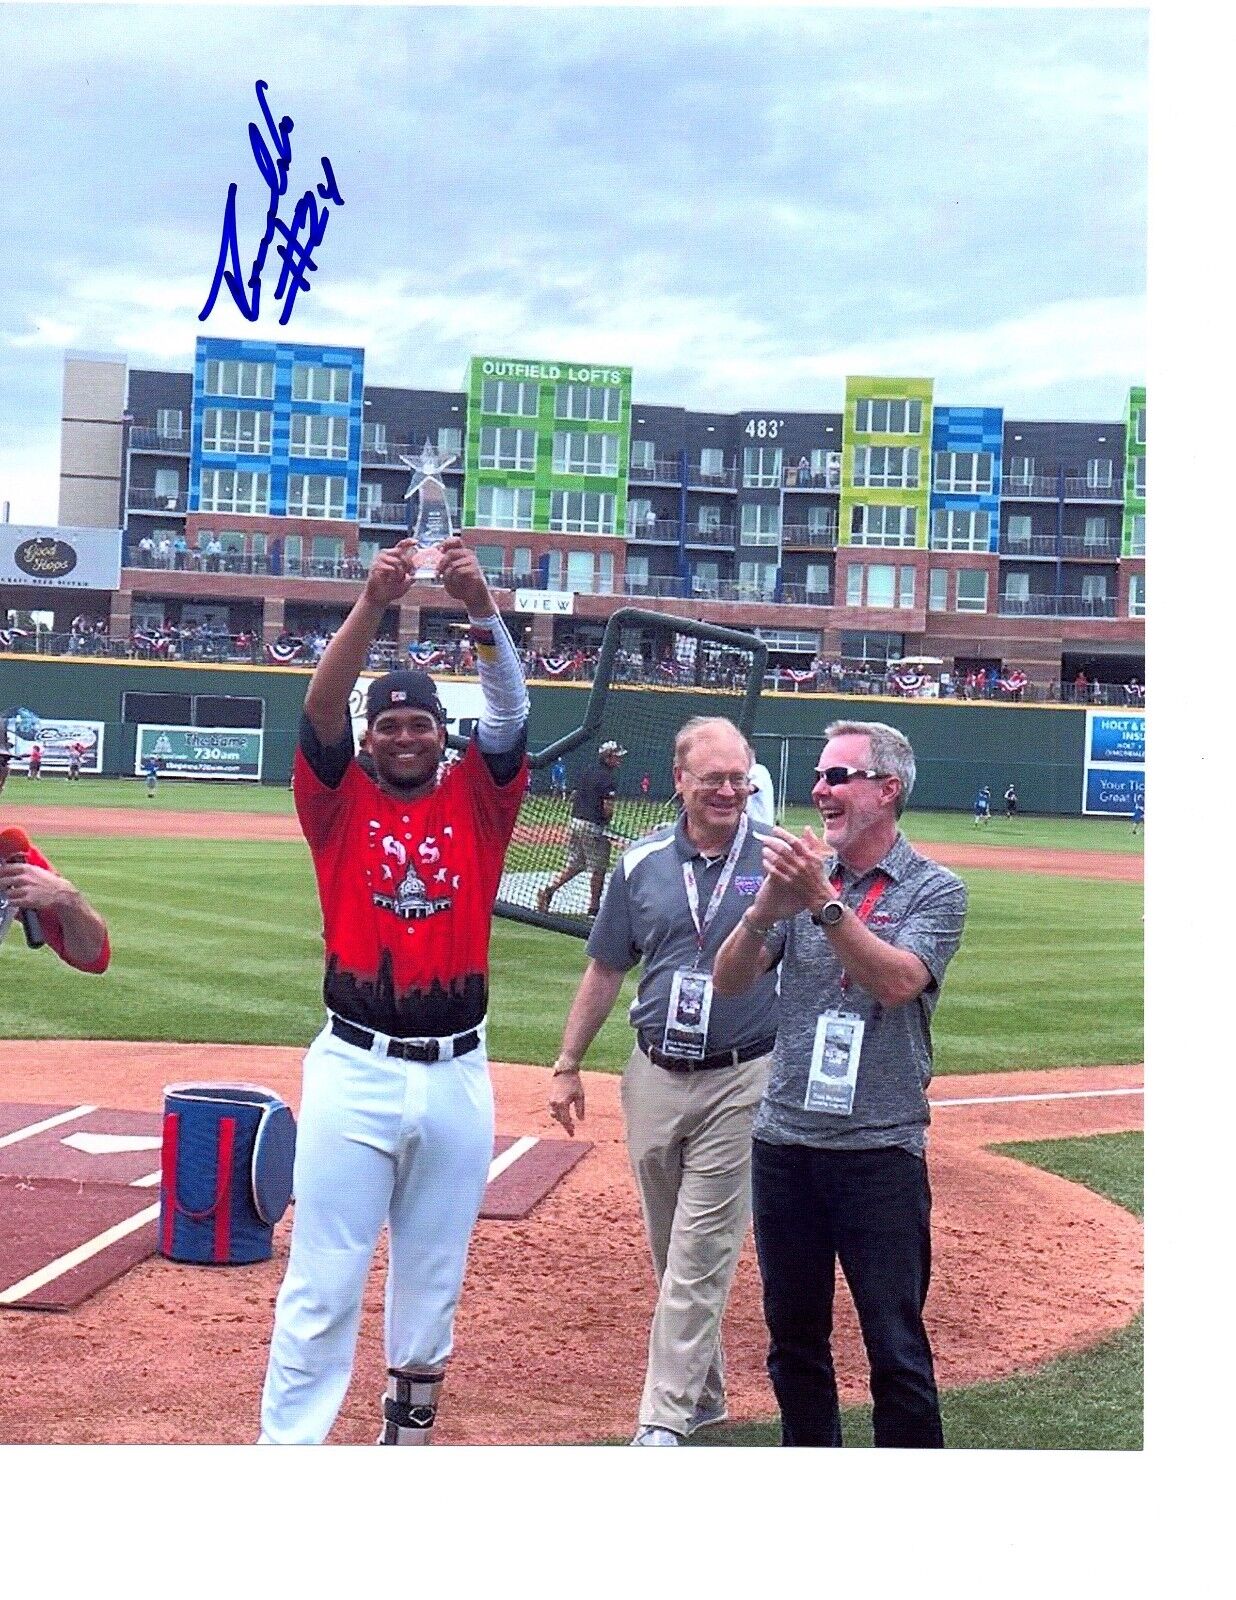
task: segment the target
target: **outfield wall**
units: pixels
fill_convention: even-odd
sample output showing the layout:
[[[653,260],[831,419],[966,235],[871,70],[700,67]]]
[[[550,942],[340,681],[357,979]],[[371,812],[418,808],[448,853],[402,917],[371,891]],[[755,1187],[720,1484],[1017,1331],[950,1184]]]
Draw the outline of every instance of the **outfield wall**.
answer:
[[[1015,783],[1022,810],[1043,814],[1081,814],[1086,708],[766,692],[760,703],[755,745],[790,804],[807,801],[826,724],[834,719],[885,720],[905,731],[914,746],[919,768],[914,804],[925,809],[970,809],[978,786],[989,783],[996,810],[1008,781]],[[43,718],[72,717],[106,722],[105,771],[111,775],[132,775],[138,729],[121,721],[124,692],[257,696],[265,701],[263,782],[287,784],[309,669],[0,657],[0,709],[29,708]],[[530,744],[540,749],[580,725],[590,685],[533,684]],[[641,699],[672,695],[682,711],[676,722],[698,714],[715,714],[732,698],[688,691],[624,688],[614,691],[606,714],[605,735],[621,735],[625,703],[637,717]],[[669,751],[664,774],[653,775],[658,792],[667,785]],[[624,787],[638,783],[640,773],[623,773]]]

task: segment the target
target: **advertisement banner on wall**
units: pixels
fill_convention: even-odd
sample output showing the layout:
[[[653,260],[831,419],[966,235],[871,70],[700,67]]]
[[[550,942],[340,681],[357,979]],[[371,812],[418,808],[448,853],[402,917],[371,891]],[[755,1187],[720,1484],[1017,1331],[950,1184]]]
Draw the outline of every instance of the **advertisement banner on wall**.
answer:
[[[478,681],[434,678],[439,698],[446,712],[448,733],[466,738],[471,736],[484,708],[483,695]],[[367,726],[365,707],[369,686],[379,674],[368,673],[358,678],[349,698],[349,709],[356,747],[358,751]]]
[[[1087,815],[1128,816],[1133,815],[1135,794],[1144,796],[1145,774],[1145,713],[1138,711],[1115,713],[1088,709],[1083,774],[1082,811]]]
[[[140,776],[147,775],[147,761],[154,760],[158,777],[207,778],[260,781],[262,768],[263,731],[140,724],[137,729],[134,772]]]
[[[71,755],[76,749],[82,774],[99,774],[103,771],[104,723],[70,718],[44,717],[29,709],[22,708],[5,713],[5,718],[10,750],[13,754],[12,771],[28,770],[30,750],[37,744],[42,750],[42,772],[67,772]]]
[[[121,530],[0,524],[0,583],[31,587],[114,591],[120,587]]]

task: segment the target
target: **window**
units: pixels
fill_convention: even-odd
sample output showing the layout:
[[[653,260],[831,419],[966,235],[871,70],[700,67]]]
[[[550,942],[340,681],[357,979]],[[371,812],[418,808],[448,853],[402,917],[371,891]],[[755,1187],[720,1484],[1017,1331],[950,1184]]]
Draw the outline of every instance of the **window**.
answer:
[[[534,491],[530,489],[515,489],[492,486],[479,486],[477,494],[477,521],[479,526],[517,530],[530,530],[533,526],[533,513]]]
[[[440,427],[437,431],[437,449],[440,456],[444,458],[450,455],[458,455],[462,447],[462,430],[456,427]]]
[[[846,602],[848,606],[857,607],[862,606],[863,584],[863,567],[858,564],[850,564],[847,569],[847,591]]]
[[[625,566],[627,582],[633,588],[645,588],[648,582],[649,574],[649,558],[645,555],[638,556],[628,555]]]
[[[841,457],[840,452],[830,449],[813,449],[810,453],[810,463],[813,487],[840,488],[840,477]]]
[[[628,499],[627,510],[627,525],[628,531],[640,531],[646,527],[649,515],[652,509],[651,500],[644,498]]]
[[[1105,603],[1107,598],[1107,574],[1086,574],[1082,576],[1081,591],[1081,597],[1084,604],[1092,605]]]
[[[594,420],[617,422],[621,416],[621,392],[617,387],[570,384],[558,384],[555,389],[555,418],[562,419]]]
[[[909,565],[903,565],[900,569],[899,596],[898,603],[901,608],[912,609],[915,604],[915,583],[916,569]]]
[[[478,464],[482,468],[524,471],[535,471],[536,433],[531,430],[496,428],[481,428]]]
[[[614,593],[614,568],[612,551],[598,551],[597,556],[597,593],[608,595]]]
[[[1086,470],[1086,484],[1089,489],[1111,489],[1113,480],[1113,465],[1111,459],[1101,458],[1093,458],[1087,461]]]
[[[647,440],[632,440],[630,448],[630,468],[650,471],[654,469],[655,461],[655,446],[653,441]]]
[[[866,603],[868,607],[882,609],[891,609],[894,605],[895,568],[891,566],[873,565],[866,568]]]
[[[1032,518],[1027,514],[1009,515],[1006,527],[1006,544],[1011,549],[1022,548],[1029,550],[1032,544]]]
[[[919,480],[919,451],[915,449],[859,446],[854,450],[854,483],[856,487],[917,488]]]
[[[807,513],[807,529],[811,535],[837,535],[837,512],[833,506],[809,506]]]
[[[745,447],[743,455],[743,487],[777,487],[781,485],[782,469],[782,450],[778,447]]]
[[[589,551],[568,551],[567,556],[567,575],[566,586],[572,593],[593,593],[593,554]]]
[[[1129,617],[1145,617],[1145,574],[1131,574],[1129,584]]]
[[[1007,475],[1010,487],[1030,488],[1034,482],[1036,462],[1034,457],[1013,455],[1009,458]]]
[[[159,469],[155,471],[154,488],[155,499],[162,501],[175,501],[180,495],[180,480],[179,473],[174,469]]]
[[[562,432],[553,435],[553,472],[561,474],[576,474],[614,476],[617,472],[618,436],[606,433]]]
[[[721,509],[718,505],[704,504],[697,507],[697,528],[702,533],[710,533],[719,531],[721,524]]]
[[[987,570],[964,568],[958,570],[957,577],[956,608],[958,612],[987,612],[988,576]]]
[[[359,514],[363,517],[368,509],[382,505],[382,485],[377,482],[363,482],[359,485],[358,506]]]
[[[312,539],[311,550],[311,559],[316,569],[334,572],[343,556],[343,540],[335,536],[316,536]]]
[[[562,555],[560,551],[548,551],[542,559],[546,562],[546,579],[547,587],[554,589],[562,589]]]
[[[816,563],[809,563],[806,569],[806,590],[808,594],[828,594],[831,589],[831,572],[828,564]]]
[[[861,399],[856,402],[855,419],[855,432],[869,434],[919,434],[922,430],[922,402],[918,400],[900,399]]]
[[[539,385],[535,383],[504,380],[488,380],[483,384],[481,409],[484,413],[535,417],[538,413],[538,397]]]
[[[859,504],[852,507],[851,528],[851,542],[856,545],[891,547],[913,547],[916,543],[916,509],[912,507],[888,506]]]
[[[294,457],[309,457],[321,459],[347,460],[349,419],[339,416],[311,416],[303,414],[293,414],[291,421],[290,455]]]
[[[1107,519],[1102,516],[1093,516],[1085,518],[1084,531],[1084,544],[1089,547],[1102,546],[1106,544],[1108,536],[1108,526]]]
[[[160,436],[178,439],[184,437],[183,412],[178,409],[159,409],[156,414],[156,430]]]
[[[502,546],[485,545],[479,544],[474,547],[477,560],[488,582],[495,582],[501,578],[503,572],[504,552]]]
[[[1143,406],[1134,409],[1133,417],[1134,431],[1134,438],[1136,443],[1144,446],[1146,442],[1146,410]]]
[[[993,486],[993,472],[994,458],[991,452],[962,452],[946,451],[935,454],[934,481],[936,490],[944,492],[969,493],[990,493]]]
[[[1129,555],[1145,557],[1145,524],[1146,520],[1144,512],[1132,515]]]
[[[739,562],[739,580],[740,589],[755,597],[766,600],[774,597],[778,569],[775,563],[769,563],[754,561]]]
[[[351,372],[349,368],[302,363],[292,363],[292,400],[297,401],[307,401],[337,403],[346,403],[350,400]]]
[[[344,512],[346,483],[342,476],[293,474],[289,474],[287,512],[289,516],[342,519]]]
[[[1137,498],[1145,499],[1146,493],[1146,461],[1144,456],[1135,458],[1134,467],[1134,493]]]
[[[1004,582],[1004,595],[1005,599],[1017,602],[1023,602],[1029,600],[1030,588],[1029,574],[1025,573],[1012,572],[1005,575]]]
[[[740,542],[746,545],[778,545],[780,537],[780,505],[745,504],[741,507]]]
[[[269,474],[264,472],[241,472],[226,470],[203,469],[201,476],[200,510],[205,511],[230,512],[253,515],[266,515],[268,506]]]
[[[693,580],[693,592],[700,594],[710,594],[715,596],[719,582],[719,564],[715,561],[701,560],[694,563],[692,568]]]
[[[574,492],[556,491],[551,494],[550,527],[555,531],[600,534],[613,534],[615,530],[615,495],[590,492]]]
[[[932,568],[929,571],[929,585],[928,608],[931,612],[942,612],[947,610],[948,590],[948,569]]]
[[[386,454],[387,450],[387,432],[385,423],[376,422],[374,423],[364,423],[362,429],[362,451]]]
[[[707,447],[701,449],[699,467],[701,478],[723,479],[725,474],[723,449]]]
[[[211,408],[204,411],[202,447],[204,452],[234,455],[269,454],[271,450],[272,413],[268,412],[236,411]]]
[[[949,551],[986,552],[989,546],[989,513],[984,510],[936,510],[932,517],[930,545],[932,549]],[[1028,522],[1028,517],[1018,520]]]
[[[269,399],[273,397],[273,364],[208,360],[205,365],[204,393],[211,395]]]

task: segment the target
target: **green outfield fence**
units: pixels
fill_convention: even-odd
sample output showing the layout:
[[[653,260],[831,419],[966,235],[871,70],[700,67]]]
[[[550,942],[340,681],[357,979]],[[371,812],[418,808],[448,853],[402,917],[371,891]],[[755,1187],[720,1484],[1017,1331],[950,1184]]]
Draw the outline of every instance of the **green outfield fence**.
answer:
[[[919,764],[914,803],[918,809],[969,810],[978,786],[989,783],[997,800],[1010,780],[1016,785],[1022,811],[1051,815],[1080,815],[1086,708],[811,694],[765,692],[759,702],[753,741],[785,804],[806,803],[826,724],[839,719],[888,721],[910,737]],[[263,782],[287,784],[309,672],[307,668],[220,666],[92,660],[69,661],[0,656],[0,711],[24,706],[44,718],[77,718],[105,723],[104,770],[108,775],[132,775],[138,727],[122,722],[122,696],[137,693],[256,697],[264,701]],[[591,689],[590,684],[532,684],[529,747],[543,750],[581,725]],[[681,721],[692,715],[726,712],[734,697],[697,690],[622,688],[623,697],[672,696]],[[658,790],[668,793],[670,752],[667,748],[663,771],[652,775]],[[630,772],[623,779],[636,782],[641,774]]]

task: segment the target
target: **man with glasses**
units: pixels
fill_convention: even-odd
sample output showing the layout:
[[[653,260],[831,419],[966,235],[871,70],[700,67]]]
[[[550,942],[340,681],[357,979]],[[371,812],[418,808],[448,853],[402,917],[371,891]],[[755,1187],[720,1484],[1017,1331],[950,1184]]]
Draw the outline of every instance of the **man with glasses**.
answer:
[[[764,849],[765,880],[755,901],[715,958],[716,994],[739,999],[780,963],[780,1020],[768,1087],[756,1118],[753,1163],[754,1222],[770,1342],[768,1366],[781,1411],[783,1445],[838,1446],[842,1443],[831,1343],[835,1264],[839,1260],[854,1300],[870,1365],[875,1445],[941,1448],[943,1437],[931,1350],[922,1316],[930,1279],[930,1193],[924,1156],[931,1071],[930,1022],[946,967],[961,941],[967,890],[956,876],[915,852],[896,825],[914,785],[915,759],[905,735],[882,723],[838,722],[828,727],[812,797],[823,823],[823,838],[807,827],[799,837],[778,827]]]
[[[643,966],[631,1018],[637,1037],[621,1083],[628,1153],[638,1185],[659,1290],[635,1444],[674,1447],[698,1428],[724,1420],[727,1413],[720,1334],[722,1316],[750,1212],[751,1125],[765,1083],[776,1024],[776,983],[768,972],[738,1001],[714,994],[710,970],[717,949],[754,901],[762,881],[761,852],[774,838],[772,829],[752,821],[746,811],[753,752],[738,727],[724,718],[693,718],[679,731],[674,750],[674,787],[684,806],[681,815],[626,851],[611,879],[587,945],[590,961],[568,1015],[555,1068],[549,1110],[571,1134],[584,1115],[583,1056],[615,1004],[625,973],[642,958]]]
[[[0,839],[0,941],[8,932],[13,920],[21,920],[27,943],[34,949],[45,943],[67,964],[83,972],[101,974],[111,962],[107,925],[76,886],[57,872],[37,848],[23,837],[16,847],[8,840]],[[6,723],[0,717],[0,793],[4,787],[12,757]]]

